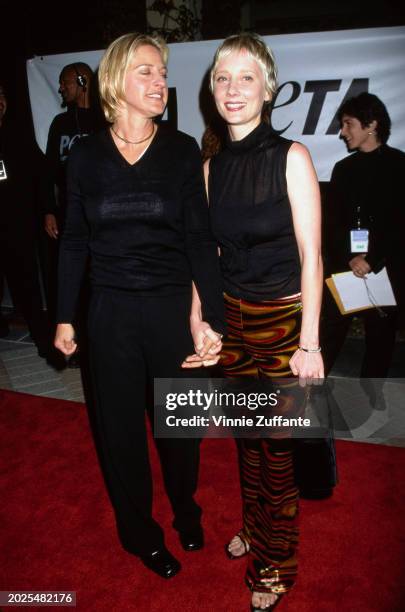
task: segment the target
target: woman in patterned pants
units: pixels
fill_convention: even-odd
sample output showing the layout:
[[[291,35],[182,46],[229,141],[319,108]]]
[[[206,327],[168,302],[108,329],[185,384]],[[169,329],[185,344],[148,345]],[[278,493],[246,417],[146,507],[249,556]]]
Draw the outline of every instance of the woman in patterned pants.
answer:
[[[227,314],[228,333],[222,355],[225,375],[237,378],[249,376],[287,379],[295,375],[302,379],[323,378],[323,364],[319,345],[318,328],[323,278],[320,241],[320,203],[318,183],[309,153],[303,145],[278,136],[266,122],[266,107],[276,91],[276,69],[272,52],[257,35],[245,33],[227,38],[216,52],[211,73],[211,87],[219,113],[227,124],[228,136],[223,150],[205,163],[212,228],[219,245]],[[243,527],[226,548],[231,557],[249,556],[246,580],[252,592],[251,606],[253,610],[272,610],[294,583],[296,576],[298,493],[294,480],[292,444],[290,438],[268,437],[240,441],[240,453],[243,511]],[[188,367],[209,363],[195,355],[188,358]]]

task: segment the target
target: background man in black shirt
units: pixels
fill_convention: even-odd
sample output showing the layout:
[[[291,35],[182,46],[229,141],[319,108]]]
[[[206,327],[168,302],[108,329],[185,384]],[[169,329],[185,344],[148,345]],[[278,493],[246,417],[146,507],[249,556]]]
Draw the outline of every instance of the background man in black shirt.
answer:
[[[95,130],[95,122],[94,113],[91,108],[91,101],[90,97],[93,74],[90,67],[86,63],[79,62],[74,64],[69,64],[63,68],[59,78],[59,92],[63,98],[62,107],[67,107],[67,111],[56,116],[53,120],[49,129],[46,153],[51,177],[56,188],[55,197],[44,203],[45,223],[45,229],[50,238],[57,239],[64,221],[66,195],[65,176],[65,168],[70,149],[78,139],[86,136]]]
[[[96,127],[95,113],[91,106],[91,92],[93,73],[90,67],[81,61],[73,64],[68,64],[62,69],[59,79],[59,92],[62,97],[62,106],[68,109],[54,118],[49,129],[46,156],[48,167],[48,178],[52,181],[53,189],[47,189],[48,197],[43,201],[44,224],[45,231],[48,237],[45,251],[45,282],[48,312],[50,320],[54,323],[56,314],[56,294],[58,255],[59,246],[58,240],[64,225],[66,210],[66,164],[71,149],[77,141],[95,131]],[[69,367],[78,367],[78,358],[77,354],[70,358],[68,363]]]

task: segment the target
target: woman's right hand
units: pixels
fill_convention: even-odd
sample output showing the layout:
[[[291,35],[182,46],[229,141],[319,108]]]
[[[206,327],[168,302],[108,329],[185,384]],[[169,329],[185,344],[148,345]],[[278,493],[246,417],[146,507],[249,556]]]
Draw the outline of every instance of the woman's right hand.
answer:
[[[304,387],[308,383],[310,385],[313,379],[316,384],[322,384],[324,377],[324,367],[321,352],[309,353],[298,348],[290,359],[289,363],[291,370],[294,375],[299,377],[299,384]]]
[[[56,328],[56,333],[54,342],[54,346],[58,349],[64,354],[68,356],[72,354],[76,351],[77,347],[77,343],[75,341],[75,331],[73,327],[70,323],[59,323]]]

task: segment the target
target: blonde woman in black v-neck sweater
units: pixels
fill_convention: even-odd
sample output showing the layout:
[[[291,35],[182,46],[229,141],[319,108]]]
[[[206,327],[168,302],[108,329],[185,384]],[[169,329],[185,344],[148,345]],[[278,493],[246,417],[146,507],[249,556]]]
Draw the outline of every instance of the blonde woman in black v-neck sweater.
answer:
[[[153,119],[164,112],[168,92],[166,78],[167,47],[161,40],[138,34],[127,34],[114,41],[106,51],[99,68],[100,95],[109,128],[78,143],[72,150],[68,161],[66,227],[61,241],[58,324],[55,343],[66,355],[74,351],[75,343],[72,323],[81,280],[89,255],[92,296],[89,315],[89,346],[103,471],[115,513],[118,531],[123,547],[140,558],[146,566],[165,578],[175,576],[181,566],[165,547],[163,530],[152,517],[152,486],[145,425],[146,388],[154,379],[186,376],[181,365],[186,356],[196,351],[207,358],[207,364],[216,363],[221,345],[221,334],[225,331],[220,277],[215,243],[210,232],[200,153],[195,140],[183,133],[155,123]],[[198,479],[199,441],[195,439],[159,439],[158,446],[166,488],[174,514],[173,526],[178,531],[183,549],[190,551],[202,548],[201,510],[194,499]],[[190,319],[193,281],[202,301],[201,314]]]

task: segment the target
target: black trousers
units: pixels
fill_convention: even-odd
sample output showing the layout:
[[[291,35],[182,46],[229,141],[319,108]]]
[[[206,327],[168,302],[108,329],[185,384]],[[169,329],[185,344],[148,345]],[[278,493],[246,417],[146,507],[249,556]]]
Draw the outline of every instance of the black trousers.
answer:
[[[43,310],[34,236],[28,231],[13,232],[11,228],[7,232],[6,228],[0,228],[0,278],[5,278],[15,305],[22,313],[26,321],[33,340],[41,352],[47,352],[50,342],[50,336],[46,316]]]
[[[395,345],[395,338],[398,316],[398,307],[387,307],[382,309],[386,315],[382,318],[375,308],[358,312],[355,316],[361,316],[364,322],[365,336],[365,351],[360,373],[361,378],[385,378],[388,373]],[[329,374],[341,350],[354,315],[342,315],[339,311],[334,300],[330,294],[329,290],[325,290],[320,329],[320,342],[322,347],[325,367],[325,375]]]
[[[118,531],[123,546],[127,551],[138,555],[152,552],[164,544],[163,530],[152,517],[152,482],[146,431],[145,412],[147,408],[147,386],[153,383],[153,377],[185,377],[189,374],[180,367],[185,356],[194,352],[193,343],[189,327],[190,296],[140,297],[130,293],[111,290],[95,290],[91,298],[88,323],[90,362],[93,383],[97,434],[102,466],[111,501],[115,512]],[[197,485],[199,458],[199,439],[156,439],[166,489],[174,515],[173,527],[179,531],[195,527],[200,522],[201,510],[193,498]]]

